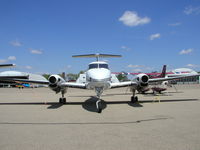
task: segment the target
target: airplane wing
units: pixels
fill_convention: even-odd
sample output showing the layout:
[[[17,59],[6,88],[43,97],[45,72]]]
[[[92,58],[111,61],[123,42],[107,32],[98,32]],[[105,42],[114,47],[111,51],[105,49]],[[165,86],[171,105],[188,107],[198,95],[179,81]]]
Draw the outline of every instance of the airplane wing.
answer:
[[[149,83],[157,82],[168,81],[173,80],[186,78],[191,77],[200,76],[200,74],[196,74],[198,75],[192,75],[180,76],[174,77],[160,78],[149,79]],[[117,88],[131,86],[137,86],[138,84],[137,82],[131,81],[127,81],[125,82],[111,83],[111,88]]]
[[[44,84],[48,85],[49,83],[49,81],[45,80],[47,81],[41,80],[34,80],[24,79],[10,78],[0,78],[0,80],[5,81],[10,81],[20,83],[27,83],[40,84]]]
[[[173,80],[186,78],[191,77],[196,77],[200,76],[200,74],[196,74],[198,75],[187,75],[183,76],[171,77],[163,78],[159,78],[149,79],[149,83],[157,82],[168,81]]]
[[[20,83],[27,83],[38,84],[42,84],[49,85],[49,81],[47,79],[46,81],[42,80],[34,80],[24,79],[10,78],[3,78],[1,79],[0,77],[0,80],[6,81],[10,81]],[[86,84],[80,83],[68,82],[64,82],[60,84],[60,86],[74,88],[79,88],[84,89],[86,88]]]
[[[137,83],[132,81],[128,81],[124,82],[112,83],[111,84],[111,88],[117,88],[131,86],[135,86],[133,85],[137,86]]]
[[[86,89],[86,84],[82,83],[70,82],[64,82],[60,84],[62,85],[60,86],[66,87],[75,88]]]

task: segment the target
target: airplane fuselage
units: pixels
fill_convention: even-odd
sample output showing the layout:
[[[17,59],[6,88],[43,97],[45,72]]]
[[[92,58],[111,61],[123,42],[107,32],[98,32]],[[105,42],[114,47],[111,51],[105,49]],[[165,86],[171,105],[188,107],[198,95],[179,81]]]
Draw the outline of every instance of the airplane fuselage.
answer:
[[[104,62],[93,62],[92,65],[90,64],[89,66],[91,65],[92,66],[97,65],[93,68],[89,67],[89,68],[87,72],[86,70],[86,77],[87,89],[91,89],[100,88],[105,89],[103,90],[110,88],[111,78],[111,71],[107,68],[109,67],[104,67],[108,64]],[[102,67],[101,66],[101,65],[106,65]]]

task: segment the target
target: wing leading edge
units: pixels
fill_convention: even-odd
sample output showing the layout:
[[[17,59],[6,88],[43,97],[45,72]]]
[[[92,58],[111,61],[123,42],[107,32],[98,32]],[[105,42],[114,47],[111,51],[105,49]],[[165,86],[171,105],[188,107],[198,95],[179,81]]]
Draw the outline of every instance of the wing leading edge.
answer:
[[[137,83],[132,81],[127,81],[125,82],[111,83],[111,88],[117,88],[130,86],[134,86],[135,85],[136,87]]]
[[[61,83],[61,86],[66,87],[75,88],[86,89],[86,84],[73,82],[65,82]]]
[[[47,79],[46,81],[38,80],[34,80],[24,79],[10,78],[0,78],[1,80],[6,81],[10,81],[20,83],[25,83],[40,84],[49,85],[50,83]],[[59,85],[65,87],[78,88],[84,89],[86,88],[86,84],[78,83],[68,82],[64,82]]]

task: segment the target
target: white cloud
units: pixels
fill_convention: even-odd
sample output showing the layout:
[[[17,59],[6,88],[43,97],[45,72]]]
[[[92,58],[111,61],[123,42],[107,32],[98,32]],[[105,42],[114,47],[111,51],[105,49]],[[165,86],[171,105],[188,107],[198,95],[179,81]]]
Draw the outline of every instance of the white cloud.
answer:
[[[200,14],[200,6],[197,7],[189,6],[184,9],[184,13],[187,15],[196,14],[196,15]]]
[[[121,49],[125,51],[130,51],[132,49],[126,46],[121,46]]]
[[[186,66],[191,68],[195,68],[199,67],[199,65],[191,64],[187,64]]]
[[[0,59],[0,63],[5,63],[9,61],[13,61],[17,59],[16,58],[15,56],[10,56],[6,59]]]
[[[157,38],[160,38],[161,34],[160,36],[160,33],[158,33],[150,35],[150,40],[153,40]]]
[[[126,67],[131,68],[136,68],[145,67],[142,65],[134,65],[130,64]]]
[[[6,63],[7,61],[8,60],[2,59],[0,59],[0,63]]]
[[[30,66],[25,66],[25,68],[30,70],[31,69],[33,68]]]
[[[69,69],[73,67],[71,65],[67,65],[67,69]]]
[[[14,61],[12,60],[16,60],[16,57],[14,56],[9,56],[8,59],[9,60]]]
[[[191,49],[184,49],[179,52],[180,55],[188,54],[192,53],[193,49],[189,48]]]
[[[17,40],[13,41],[11,41],[10,44],[15,47],[19,47],[22,46],[22,43]]]
[[[131,70],[134,72],[143,72],[143,70],[138,68]]]
[[[183,23],[177,22],[175,23],[171,23],[167,25],[171,26],[179,26]]]
[[[154,68],[143,65],[135,65],[129,64],[127,67],[131,69],[131,71],[136,72],[148,72],[153,70]]]
[[[138,16],[137,12],[131,11],[125,11],[124,13],[118,20],[122,22],[124,25],[132,27],[135,26],[146,24],[150,22],[152,20],[148,17],[143,17],[143,18]]]
[[[42,54],[43,53],[42,50],[38,49],[30,49],[30,52],[33,54]]]

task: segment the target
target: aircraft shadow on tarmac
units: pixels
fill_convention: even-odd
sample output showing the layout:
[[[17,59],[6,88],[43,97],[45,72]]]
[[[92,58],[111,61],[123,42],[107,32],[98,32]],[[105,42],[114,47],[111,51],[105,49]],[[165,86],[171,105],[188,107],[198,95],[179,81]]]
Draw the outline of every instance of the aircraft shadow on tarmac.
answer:
[[[46,108],[49,109],[57,109],[63,106],[64,105],[82,105],[82,109],[83,108],[88,111],[93,112],[97,112],[96,103],[97,98],[93,96],[83,102],[67,102],[66,104],[62,104],[57,102],[26,102],[8,103],[0,103],[0,107],[2,105],[50,105]],[[107,106],[107,105],[118,104],[127,104],[132,107],[143,107],[142,103],[151,103],[156,101],[150,100],[140,100],[140,101],[136,103],[132,103],[129,101],[106,101],[102,100],[102,106],[104,110]],[[170,99],[168,100],[162,100],[159,102],[186,102],[195,101],[199,101],[199,99]]]
[[[173,91],[175,92],[171,91],[173,92],[162,92],[160,95],[159,93],[157,94],[151,93],[153,92],[149,93],[136,93],[139,94],[146,96],[153,96],[157,95],[162,96],[172,96],[173,93],[184,93],[181,91]],[[128,92],[124,93],[118,93],[108,94],[104,94],[100,97],[114,96],[119,95],[132,95],[132,93]],[[67,97],[92,97],[89,95],[77,95],[79,96],[75,95],[72,95]]]

